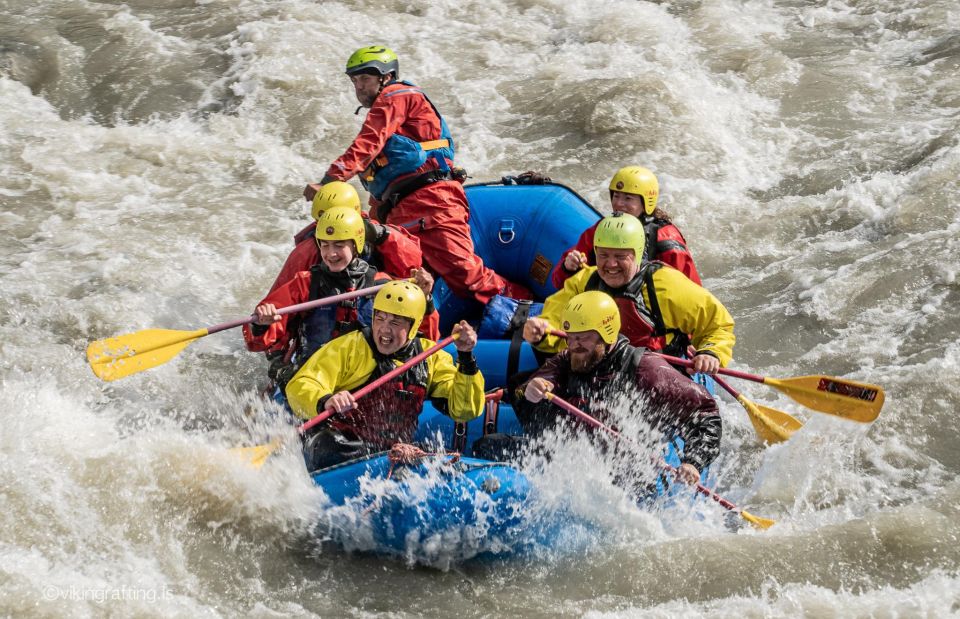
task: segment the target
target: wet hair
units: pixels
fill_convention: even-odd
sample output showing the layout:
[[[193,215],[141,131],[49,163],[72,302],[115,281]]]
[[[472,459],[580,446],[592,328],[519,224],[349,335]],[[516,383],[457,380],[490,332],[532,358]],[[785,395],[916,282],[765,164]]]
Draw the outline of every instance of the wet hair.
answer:
[[[672,220],[670,216],[666,211],[659,207],[656,207],[652,215],[653,218],[665,220],[672,223]]]
[[[658,219],[662,219],[672,223],[672,220],[669,214],[664,210],[658,206],[651,215],[646,215],[644,210],[641,214],[641,219],[648,217],[652,217]],[[631,194],[636,195],[640,198],[642,207],[645,209],[646,205],[646,199],[643,195],[637,194]],[[610,199],[613,199],[614,190],[609,190]]]

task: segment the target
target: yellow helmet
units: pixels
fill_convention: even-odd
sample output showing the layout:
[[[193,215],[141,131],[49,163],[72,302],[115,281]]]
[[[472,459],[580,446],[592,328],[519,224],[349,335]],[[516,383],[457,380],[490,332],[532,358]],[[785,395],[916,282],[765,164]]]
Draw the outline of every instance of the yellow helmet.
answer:
[[[647,215],[652,215],[656,209],[659,193],[659,186],[657,178],[649,169],[639,166],[629,166],[619,169],[611,180],[609,186],[610,192],[617,191],[640,196],[643,200],[644,210]]]
[[[594,248],[623,249],[633,249],[638,263],[643,259],[646,242],[646,234],[642,223],[635,217],[626,213],[615,213],[614,215],[606,217],[597,226],[594,238]]]
[[[408,341],[413,339],[423,319],[427,304],[423,291],[417,285],[405,280],[394,280],[385,284],[375,297],[373,307],[374,311],[381,311],[411,319],[413,323],[408,334]]]
[[[329,209],[321,214],[317,222],[315,236],[318,241],[328,241],[353,240],[358,254],[363,251],[365,238],[365,226],[360,213],[348,207],[338,206]]]
[[[567,304],[561,315],[561,324],[564,331],[574,333],[588,331],[596,331],[607,345],[615,342],[620,331],[621,321],[618,307],[614,299],[605,293],[598,291],[587,291],[574,296]]]
[[[315,221],[319,219],[321,214],[331,208],[336,207],[348,207],[360,212],[361,210],[361,202],[358,194],[355,188],[348,183],[340,181],[332,181],[322,186],[320,190],[314,198],[312,205],[312,216]]]

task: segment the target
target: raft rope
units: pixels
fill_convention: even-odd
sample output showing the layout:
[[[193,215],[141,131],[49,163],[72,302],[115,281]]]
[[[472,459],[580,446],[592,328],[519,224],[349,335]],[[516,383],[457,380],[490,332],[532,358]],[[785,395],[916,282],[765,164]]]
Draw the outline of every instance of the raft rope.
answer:
[[[431,452],[426,452],[415,445],[404,443],[396,443],[389,450],[387,456],[390,463],[390,469],[385,479],[391,479],[394,471],[398,466],[411,466],[416,464],[421,460],[428,457],[436,457],[449,456],[451,459],[443,463],[447,465],[452,465],[460,461],[461,454],[458,452],[449,452],[445,453]],[[369,505],[363,510],[362,515],[366,516],[372,511],[379,508],[382,497],[377,497],[373,503]]]
[[[391,464],[387,479],[391,478],[394,471],[398,466],[411,466],[417,464],[419,460],[429,457],[449,456],[451,458],[443,464],[450,465],[455,464],[460,460],[461,454],[457,452],[440,453],[436,452],[426,452],[415,445],[404,443],[395,443],[388,452],[388,458]]]

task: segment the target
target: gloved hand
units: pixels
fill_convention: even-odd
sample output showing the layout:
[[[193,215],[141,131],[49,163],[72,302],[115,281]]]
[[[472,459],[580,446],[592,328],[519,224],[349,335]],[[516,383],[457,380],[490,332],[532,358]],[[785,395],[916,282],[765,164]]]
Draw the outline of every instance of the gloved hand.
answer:
[[[389,229],[385,226],[371,219],[368,218],[364,219],[365,235],[365,242],[373,246],[378,246],[386,239],[389,234]]]
[[[516,176],[515,180],[518,185],[541,185],[553,181],[550,177],[540,172],[532,171],[527,171]]]
[[[307,184],[303,192],[306,201],[311,202],[319,191],[322,186],[336,179],[327,175],[326,174],[319,183],[313,183]]]
[[[282,354],[272,360],[268,369],[268,375],[277,385],[283,392],[287,384],[292,378],[298,369],[293,363],[285,360]]]

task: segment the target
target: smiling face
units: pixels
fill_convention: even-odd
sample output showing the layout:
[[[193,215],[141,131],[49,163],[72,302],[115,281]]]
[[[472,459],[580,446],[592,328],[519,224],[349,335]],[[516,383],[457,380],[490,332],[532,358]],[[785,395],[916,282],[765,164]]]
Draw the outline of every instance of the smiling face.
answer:
[[[330,272],[337,273],[345,270],[352,261],[356,255],[354,242],[350,240],[331,241],[325,240],[319,240],[319,249],[322,261],[329,268]]]
[[[606,346],[599,333],[590,331],[567,333],[567,346],[569,351],[571,368],[574,372],[587,372],[594,368],[604,356],[606,351]]]
[[[597,247],[595,250],[599,277],[609,286],[613,288],[623,287],[635,277],[639,270],[639,265],[634,251],[627,249],[614,249]]]
[[[629,214],[639,218],[641,215],[645,214],[643,198],[639,195],[613,190],[611,193],[611,201],[613,212],[620,212]]]
[[[364,108],[370,108],[380,92],[382,76],[366,74],[357,74],[349,77],[354,87],[357,100]]]
[[[396,352],[408,343],[408,335],[413,323],[412,319],[377,310],[374,312],[371,329],[375,345],[381,354],[390,355]]]

